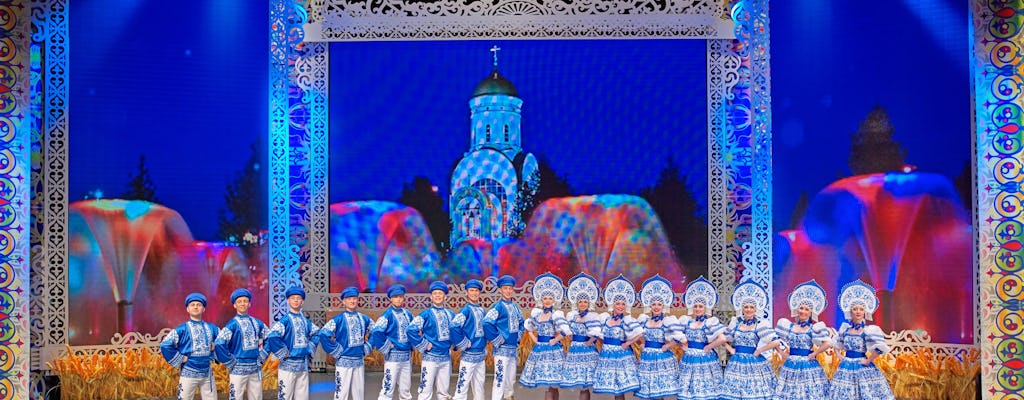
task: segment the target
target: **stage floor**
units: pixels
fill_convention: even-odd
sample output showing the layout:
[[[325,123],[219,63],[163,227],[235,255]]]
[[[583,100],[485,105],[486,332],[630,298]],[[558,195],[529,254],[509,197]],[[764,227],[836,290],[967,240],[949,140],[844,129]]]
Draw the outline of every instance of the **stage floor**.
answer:
[[[333,399],[334,388],[333,374],[323,373],[312,373],[310,379],[310,400],[326,400]],[[366,372],[365,400],[375,399],[381,388],[382,372]],[[528,389],[517,385],[515,392],[516,399],[525,400],[536,400],[544,398],[544,391],[539,389]],[[562,389],[560,393],[560,400],[577,400],[577,393]],[[419,380],[419,374],[412,374],[412,393],[414,400],[417,394],[416,390]],[[493,375],[488,373],[485,384],[485,395],[489,398]],[[592,395],[590,400],[613,400],[614,396],[606,395]],[[264,392],[264,399],[273,399],[277,397],[277,392]],[[453,374],[449,390],[453,394],[457,375]],[[228,399],[227,394],[219,392],[219,399]],[[636,399],[631,395],[627,395],[625,399]]]

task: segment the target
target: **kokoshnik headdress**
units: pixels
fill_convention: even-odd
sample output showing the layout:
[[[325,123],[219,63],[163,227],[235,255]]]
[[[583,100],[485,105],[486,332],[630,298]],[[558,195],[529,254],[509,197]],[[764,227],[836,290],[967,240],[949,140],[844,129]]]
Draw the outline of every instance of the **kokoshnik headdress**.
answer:
[[[737,285],[731,297],[731,301],[738,314],[746,304],[752,304],[758,312],[764,311],[768,303],[768,297],[767,292],[764,287],[749,278]]]
[[[841,293],[839,299],[839,306],[847,320],[852,322],[853,320],[851,313],[853,307],[859,305],[865,308],[865,320],[872,321],[872,316],[878,306],[879,302],[874,288],[859,279],[842,286]]]
[[[705,315],[711,315],[712,309],[716,306],[718,299],[718,295],[715,286],[708,281],[703,276],[691,282],[687,286],[684,296],[684,302],[688,311],[692,311],[693,307],[697,304],[705,304]]]
[[[581,272],[568,281],[568,291],[567,296],[569,301],[573,307],[582,299],[587,301],[592,305],[597,301],[600,295],[600,290],[597,280],[593,277],[585,273]]]
[[[671,283],[666,279],[656,274],[656,275],[644,281],[641,287],[640,296],[641,304],[645,307],[645,311],[650,312],[650,308],[653,303],[657,301],[663,305],[663,313],[667,315],[674,299],[674,294],[671,287]]]
[[[552,297],[556,306],[560,304],[562,301],[565,289],[560,278],[550,273],[546,273],[537,277],[534,282],[532,293],[539,307],[543,298],[548,296]]]
[[[614,304],[620,300],[624,301],[626,305],[626,313],[630,312],[632,306],[636,300],[636,293],[632,283],[621,275],[609,281],[605,286],[603,296],[604,300],[608,304],[609,310],[613,310]]]
[[[820,313],[824,310],[827,305],[826,295],[824,289],[813,280],[797,285],[788,298],[788,303],[791,310],[791,316],[796,318],[798,308],[803,305],[809,306],[812,314],[810,319],[817,320]]]

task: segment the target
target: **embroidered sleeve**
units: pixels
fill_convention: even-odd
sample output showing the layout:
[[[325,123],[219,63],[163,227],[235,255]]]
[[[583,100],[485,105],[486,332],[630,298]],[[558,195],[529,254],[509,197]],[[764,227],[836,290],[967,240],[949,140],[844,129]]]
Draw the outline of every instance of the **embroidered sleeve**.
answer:
[[[865,342],[868,349],[879,354],[884,354],[890,351],[890,346],[886,343],[883,332],[877,325],[867,325],[864,329]]]
[[[811,334],[812,340],[816,346],[820,346],[826,343],[832,342],[831,338],[829,335],[826,324],[823,322],[818,322],[813,324],[811,328]]]
[[[166,361],[174,368],[180,368],[184,355],[179,352],[178,344],[179,340],[179,328],[174,328],[161,342],[161,352]]]

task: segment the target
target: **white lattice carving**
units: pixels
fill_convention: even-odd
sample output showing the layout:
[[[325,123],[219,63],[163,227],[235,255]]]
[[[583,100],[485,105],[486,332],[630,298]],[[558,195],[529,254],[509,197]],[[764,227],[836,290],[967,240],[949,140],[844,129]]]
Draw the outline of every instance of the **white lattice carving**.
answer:
[[[707,111],[708,129],[707,133],[708,149],[707,173],[708,215],[708,242],[709,280],[718,288],[720,295],[729,296],[735,286],[735,265],[727,258],[729,219],[729,200],[727,172],[729,167],[726,154],[728,136],[732,133],[727,119],[725,99],[739,81],[740,57],[730,50],[731,41],[722,39],[707,40]],[[731,305],[720,301],[716,308],[719,315],[731,310]]]
[[[307,41],[416,40],[468,40],[490,38],[522,39],[539,38],[644,38],[648,37],[671,38],[732,38],[733,24],[725,15],[724,5],[718,0],[678,0],[626,2],[615,0],[556,0],[552,1],[524,0],[486,1],[442,0],[426,1],[400,0],[369,1],[320,0],[311,2],[310,21],[305,27]]]

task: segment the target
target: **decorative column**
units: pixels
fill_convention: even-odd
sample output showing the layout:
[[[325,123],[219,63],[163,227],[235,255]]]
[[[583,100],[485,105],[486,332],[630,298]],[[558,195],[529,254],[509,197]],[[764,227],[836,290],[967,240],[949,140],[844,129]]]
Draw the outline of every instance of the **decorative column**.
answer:
[[[769,0],[739,0],[732,3],[731,14],[736,26],[735,31],[736,39],[729,41],[709,41],[709,66],[714,52],[726,51],[724,67],[736,63],[736,82],[727,86],[724,115],[710,115],[714,108],[709,106],[709,125],[723,123],[724,136],[718,141],[709,141],[709,265],[711,280],[717,287],[723,299],[731,294],[739,278],[751,278],[765,287],[772,296],[772,197],[770,65],[769,22]],[[719,312],[731,311],[731,305],[720,301]],[[732,74],[732,68],[724,68],[726,81]],[[715,127],[709,126],[709,138],[715,138]],[[764,312],[766,317],[772,318],[771,304]],[[709,83],[715,82],[709,70]]]
[[[30,284],[29,240],[31,173],[31,124],[30,87],[31,8],[27,0],[14,0],[0,6],[0,29],[3,33],[0,43],[0,369],[0,399],[31,399],[30,384]]]
[[[974,127],[977,219],[977,271],[976,282],[978,322],[975,337],[981,351],[981,393],[985,399],[1019,399],[1024,387],[1024,311],[1021,304],[1024,299],[1024,250],[1024,195],[1021,191],[1021,183],[1024,178],[1024,131],[1021,67],[1024,57],[1021,46],[1024,5],[1020,0],[972,0],[972,86],[975,123]]]

